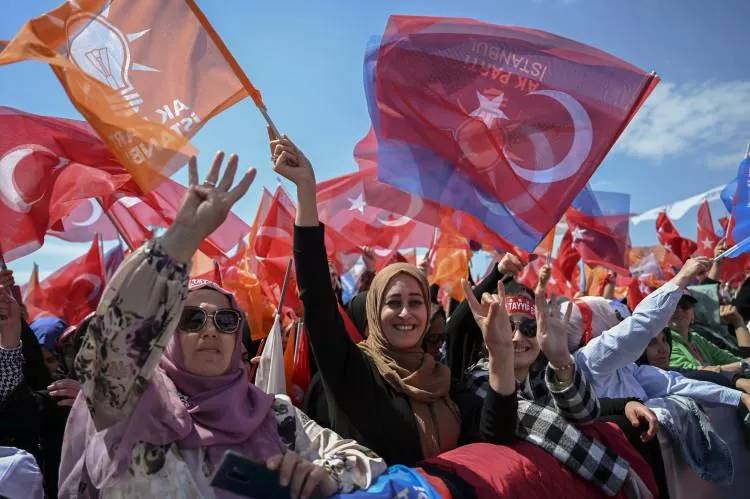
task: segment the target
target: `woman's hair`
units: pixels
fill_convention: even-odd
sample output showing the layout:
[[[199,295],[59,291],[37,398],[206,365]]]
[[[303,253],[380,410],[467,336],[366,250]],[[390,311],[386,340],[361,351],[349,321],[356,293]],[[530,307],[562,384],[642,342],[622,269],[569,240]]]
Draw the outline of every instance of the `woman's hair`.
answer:
[[[532,300],[536,299],[535,298],[535,293],[531,289],[524,285],[514,280],[510,280],[504,284],[504,289],[506,296],[512,296],[525,295]]]
[[[669,346],[670,354],[672,349],[672,340],[671,333],[670,329],[667,327],[662,330],[662,332],[664,335],[665,339]],[[636,364],[640,366],[641,365],[650,365],[647,356],[647,351],[648,345],[642,355],[636,360]]]

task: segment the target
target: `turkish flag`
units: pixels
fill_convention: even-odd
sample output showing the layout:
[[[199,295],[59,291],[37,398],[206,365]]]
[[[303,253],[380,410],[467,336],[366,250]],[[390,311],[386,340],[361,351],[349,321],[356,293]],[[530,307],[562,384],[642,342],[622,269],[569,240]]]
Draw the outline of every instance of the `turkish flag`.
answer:
[[[434,234],[434,227],[414,220],[421,207],[419,201],[410,202],[412,214],[400,215],[367,204],[365,197],[366,185],[376,181],[376,172],[372,169],[366,169],[318,183],[317,192],[319,219],[328,227],[341,234],[345,234],[348,240],[360,247],[369,246],[377,250],[386,250],[391,251],[395,249],[431,246]]]
[[[576,275],[574,279],[569,279],[563,274],[558,259],[551,260],[551,276],[548,284],[547,291],[548,295],[564,296],[572,300],[579,288]],[[547,262],[547,256],[539,256],[524,267],[523,271],[516,280],[520,283],[534,290],[538,282],[541,269]]]
[[[255,216],[247,239],[248,241],[244,259],[244,264],[247,270],[253,273],[258,273],[258,262],[254,252],[255,242],[259,228],[266,217],[273,198],[273,196],[264,186],[259,205]],[[270,331],[270,328],[265,329]]]
[[[187,189],[177,182],[170,179],[165,180],[149,193],[144,193],[133,181],[124,186],[114,195],[105,200],[105,207],[121,228],[123,235],[133,247],[137,247],[153,236],[152,227],[168,228],[176,217]],[[238,243],[246,235],[250,232],[250,227],[231,211],[223,223],[201,243],[200,249],[212,258],[219,259],[225,257]]]
[[[508,242],[474,216],[457,210],[450,206],[444,205],[413,192],[407,192],[373,178],[366,181],[364,199],[367,205],[383,209],[390,212],[412,218],[416,221],[437,227],[442,231],[455,231],[461,234],[468,240],[477,242],[489,250],[502,251],[510,251],[528,258],[528,254]],[[361,172],[378,166],[377,156],[378,144],[372,127],[366,136],[357,143],[354,150],[354,155]]]
[[[104,240],[110,241],[118,239],[118,232],[104,211],[99,201],[94,198],[89,198],[78,203],[69,214],[53,225],[47,234],[72,242],[88,242],[94,239],[97,234]]]
[[[579,271],[578,264],[581,258],[574,242],[570,227],[563,235],[559,245],[555,262],[565,280],[572,282],[577,282],[576,272]]]
[[[598,166],[658,81],[657,77],[597,49],[541,31],[488,24],[476,20],[391,15],[378,48],[368,52],[365,62],[365,84],[371,118],[378,141],[378,177],[383,181],[475,215],[510,242],[529,251],[552,229]],[[463,178],[454,185],[456,173]]]
[[[274,292],[266,293],[269,298],[277,299],[283,284],[289,261],[293,258],[293,243],[294,225],[296,208],[284,190],[279,186],[275,192],[265,218],[259,226],[254,243],[253,252],[258,262],[258,276],[263,283],[276,288]],[[298,311],[301,306],[298,295],[297,283],[292,265],[284,301],[284,305]]]
[[[88,252],[60,268],[29,292],[27,303],[61,318],[70,324],[77,324],[96,308],[103,292],[106,280],[100,244],[100,239],[96,238],[92,242]]]
[[[61,219],[72,212],[87,198],[109,195],[130,179],[130,175],[122,168],[100,140],[83,122],[36,115],[5,107],[0,107],[0,213],[5,229],[0,232],[0,245],[7,261],[29,254],[43,244],[45,234]],[[88,223],[85,219],[75,222]],[[58,223],[57,229],[64,229]]]
[[[628,275],[629,222],[630,214],[630,195],[622,193],[595,191],[586,186],[576,198],[571,206],[566,212],[566,219],[569,227],[572,231],[573,241],[584,262],[591,267],[601,266],[623,275]]]
[[[187,142],[209,119],[249,95],[259,107],[263,107],[262,99],[193,0],[89,0],[64,3],[53,11],[28,21],[0,53],[0,65],[31,59],[49,63],[74,105],[81,112],[139,184],[147,191],[184,164],[185,154],[193,153]]]
[[[651,292],[650,288],[647,285],[641,278],[633,276],[630,280],[627,291],[627,304],[631,311]]]
[[[706,199],[700,206],[697,213],[697,239],[698,248],[697,253],[702,256],[709,258],[714,258],[714,248],[720,239],[715,233],[709,205]]]
[[[673,254],[678,258],[680,263],[674,262],[667,262],[672,266],[679,267],[696,252],[698,248],[697,244],[691,240],[681,237],[679,233],[665,212],[661,212],[657,217],[656,223],[657,235],[660,242],[667,252]]]

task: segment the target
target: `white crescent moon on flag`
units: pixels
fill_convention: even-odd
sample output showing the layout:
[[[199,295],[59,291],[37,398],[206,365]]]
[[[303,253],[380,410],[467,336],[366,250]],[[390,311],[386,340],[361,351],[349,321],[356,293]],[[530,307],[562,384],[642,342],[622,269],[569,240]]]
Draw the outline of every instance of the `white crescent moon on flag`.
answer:
[[[58,164],[53,169],[61,168],[67,164],[68,160],[60,157],[46,147],[35,144],[28,144],[13,149],[5,154],[0,160],[0,200],[4,202],[9,208],[19,213],[28,213],[36,202],[38,202],[44,195],[44,191],[37,199],[30,201],[24,201],[17,189],[17,187],[13,178],[17,166],[23,159],[35,152],[45,152],[58,158]]]
[[[410,194],[410,202],[405,214],[395,219],[391,220],[385,219],[381,217],[382,213],[379,213],[377,217],[376,216],[377,221],[383,225],[391,227],[399,227],[407,224],[413,221],[416,216],[423,208],[423,202],[421,198]]]
[[[81,222],[77,222],[73,221],[72,224],[76,226],[83,227],[90,226],[94,223],[100,218],[103,213],[102,209],[98,202],[93,198],[88,198],[87,200],[89,204],[91,209],[91,213],[89,217],[85,220]]]
[[[87,298],[90,302],[96,298],[100,290],[102,283],[100,277],[94,274],[86,273],[79,276],[74,279],[72,285],[75,286],[75,284],[81,281],[87,281],[93,285],[93,290],[89,294]]]
[[[390,247],[386,248],[373,248],[373,252],[380,257],[386,257],[390,255],[394,252],[398,250],[398,247],[400,243],[400,237],[397,233],[395,236],[395,240],[391,242]],[[389,248],[393,246],[393,249]]]
[[[570,115],[574,125],[574,139],[569,152],[559,163],[548,168],[540,170],[533,170],[525,168],[515,163],[507,154],[507,150],[504,151],[511,167],[517,175],[527,181],[541,184],[561,181],[575,174],[586,159],[591,149],[593,138],[592,124],[589,115],[578,101],[566,93],[554,90],[543,90],[529,93],[528,95],[543,95],[553,99],[560,103]]]

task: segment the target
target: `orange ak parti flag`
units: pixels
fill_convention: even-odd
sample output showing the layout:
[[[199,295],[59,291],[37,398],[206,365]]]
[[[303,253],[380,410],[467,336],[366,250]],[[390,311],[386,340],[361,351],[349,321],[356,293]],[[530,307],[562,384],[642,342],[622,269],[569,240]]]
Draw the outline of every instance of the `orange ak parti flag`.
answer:
[[[150,191],[162,178],[175,172],[194,151],[187,140],[209,119],[249,95],[261,109],[265,109],[259,92],[251,83],[193,0],[72,0],[43,15],[29,20],[12,40],[0,43],[0,65],[31,59],[49,63],[74,105],[98,133],[116,157],[145,191]]]

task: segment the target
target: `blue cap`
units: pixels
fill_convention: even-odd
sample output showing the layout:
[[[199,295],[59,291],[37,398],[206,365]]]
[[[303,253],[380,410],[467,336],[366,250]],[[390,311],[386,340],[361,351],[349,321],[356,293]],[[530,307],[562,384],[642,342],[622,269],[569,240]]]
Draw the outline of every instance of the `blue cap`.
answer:
[[[56,341],[67,327],[67,324],[60,318],[53,316],[43,316],[33,321],[30,325],[31,330],[33,331],[40,345],[52,352],[56,350]]]

